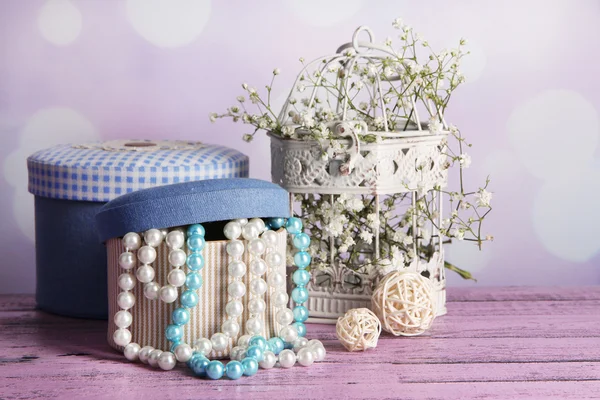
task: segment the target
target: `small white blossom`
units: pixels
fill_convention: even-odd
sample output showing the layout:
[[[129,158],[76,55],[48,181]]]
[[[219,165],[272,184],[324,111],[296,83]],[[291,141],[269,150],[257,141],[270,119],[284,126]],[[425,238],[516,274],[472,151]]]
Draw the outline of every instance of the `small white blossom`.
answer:
[[[211,113],[210,112],[209,117],[210,122],[214,123],[216,120],[218,116],[216,113]]]
[[[431,134],[438,134],[442,132],[443,128],[443,126],[441,122],[436,118],[431,118],[429,121],[428,128]]]
[[[485,189],[481,189],[474,195],[477,200],[477,205],[480,207],[488,207],[490,206],[490,202],[492,198],[492,193],[489,192]]]
[[[251,142],[253,139],[253,135],[249,134],[245,134],[244,136],[243,134],[243,140],[247,142]]]
[[[462,168],[468,168],[471,164],[472,160],[470,156],[466,153],[463,153],[458,157],[459,163]]]
[[[403,20],[401,18],[397,18],[392,22],[392,26],[396,29],[401,29],[403,26]]]
[[[413,237],[407,235],[403,240],[403,244],[406,246],[412,245],[413,243]]]
[[[273,75],[275,75],[275,76],[280,74],[280,70],[279,68],[275,68],[273,71]]]
[[[373,238],[373,234],[370,232],[366,231],[362,231],[359,236],[365,243],[370,244],[372,243]]]

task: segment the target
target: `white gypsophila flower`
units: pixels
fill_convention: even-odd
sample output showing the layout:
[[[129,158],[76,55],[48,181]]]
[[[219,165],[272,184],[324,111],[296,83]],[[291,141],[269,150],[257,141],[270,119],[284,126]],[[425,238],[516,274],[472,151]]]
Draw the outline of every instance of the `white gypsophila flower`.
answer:
[[[406,233],[405,232],[401,230],[396,230],[392,236],[392,239],[396,242],[400,243],[403,242],[404,238],[406,237]]]
[[[282,134],[289,137],[293,135],[295,132],[295,128],[291,126],[287,125],[286,125],[282,127]]]
[[[216,120],[218,116],[216,113],[211,113],[210,112],[209,117],[210,122],[214,123]]]
[[[377,229],[380,225],[379,217],[377,214],[373,213],[367,215],[367,223],[370,228]]]
[[[373,234],[370,232],[366,231],[362,231],[359,235],[359,236],[365,243],[370,244],[372,243],[373,238]]]
[[[429,120],[428,129],[431,134],[438,134],[442,132],[443,128],[443,126],[441,122],[436,118],[432,118]]]
[[[296,89],[297,89],[298,92],[303,92],[306,88],[307,87],[303,84],[301,83],[299,84],[298,84]]]
[[[279,68],[275,68],[273,71],[273,75],[279,75],[281,71],[280,70]]]
[[[392,22],[392,26],[396,29],[401,29],[403,26],[403,22],[402,18],[397,18]]]
[[[492,198],[492,193],[489,192],[485,189],[481,189],[474,195],[477,200],[477,205],[480,207],[488,207],[490,206],[490,202]]]
[[[403,244],[406,246],[412,245],[413,243],[413,237],[407,235],[403,240]]]
[[[462,168],[468,168],[471,164],[472,160],[470,156],[466,153],[463,153],[458,157],[459,163]]]
[[[423,240],[428,241],[431,239],[432,235],[431,231],[427,229],[421,229],[421,236]]]
[[[245,100],[245,97],[240,95],[240,96],[237,97],[237,100],[241,103],[245,102],[246,98]]]
[[[373,123],[376,128],[380,129],[384,128],[384,118],[381,116],[376,116],[378,117],[374,118]]]
[[[415,74],[418,74],[422,72],[424,68],[423,66],[414,61],[410,61],[408,64],[408,66],[411,72]]]
[[[251,142],[253,139],[253,135],[249,134],[245,134],[244,136],[243,134],[243,140],[247,142]]]
[[[391,47],[393,43],[392,40],[392,38],[388,37],[387,37],[384,43],[386,46]]]

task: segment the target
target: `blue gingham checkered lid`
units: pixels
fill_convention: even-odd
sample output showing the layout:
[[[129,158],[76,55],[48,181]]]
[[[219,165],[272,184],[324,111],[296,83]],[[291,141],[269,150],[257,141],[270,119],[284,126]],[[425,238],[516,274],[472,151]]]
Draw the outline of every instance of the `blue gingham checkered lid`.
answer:
[[[248,177],[248,156],[230,148],[189,141],[119,140],[112,141],[74,145],[61,145],[37,152],[30,156],[27,161],[29,173],[29,191],[37,196],[71,200],[107,202],[123,194],[147,188],[182,182],[210,179]]]

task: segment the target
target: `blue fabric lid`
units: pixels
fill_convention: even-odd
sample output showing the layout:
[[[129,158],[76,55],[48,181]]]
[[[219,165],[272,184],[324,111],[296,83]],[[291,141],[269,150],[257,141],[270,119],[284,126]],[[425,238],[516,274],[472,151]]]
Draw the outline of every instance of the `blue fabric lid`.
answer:
[[[71,145],[60,145],[34,153],[27,160],[29,175],[29,191],[37,196],[69,200],[104,202],[110,201],[124,194],[143,189],[182,182],[194,181],[206,179],[243,178],[248,176],[248,157],[234,149],[192,141],[160,140],[120,140]]]
[[[141,190],[121,196],[104,205],[96,215],[96,225],[101,241],[125,235],[129,232],[140,232],[153,228],[162,229],[190,224],[229,220],[239,218],[251,218],[290,217],[289,193],[277,185],[270,182],[247,178],[233,178],[231,179],[217,179],[182,183]]]

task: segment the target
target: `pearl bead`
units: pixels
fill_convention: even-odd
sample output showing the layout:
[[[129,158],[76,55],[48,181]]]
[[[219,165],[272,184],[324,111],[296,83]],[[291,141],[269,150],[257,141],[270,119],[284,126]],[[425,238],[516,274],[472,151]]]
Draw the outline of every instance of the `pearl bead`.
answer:
[[[160,293],[159,294],[162,301],[166,303],[171,303],[177,300],[178,294],[177,288],[171,285],[166,285],[160,289]]]
[[[285,342],[289,343],[293,343],[298,337],[299,336],[297,331],[294,326],[289,325],[288,326],[284,326],[280,331],[280,336]]]
[[[128,270],[132,269],[136,264],[136,259],[134,254],[130,252],[123,252],[119,257],[119,264],[123,269]]]
[[[272,229],[276,230],[281,228],[282,227],[286,224],[286,219],[284,218],[279,217],[275,218],[271,218],[269,221],[269,225],[270,225]]]
[[[252,335],[250,335],[246,334],[248,335],[243,335],[238,338],[238,346],[245,347],[249,346],[249,342],[252,337]]]
[[[133,307],[135,303],[135,296],[130,292],[121,292],[117,297],[117,302],[120,308],[125,310],[129,309]]]
[[[297,285],[307,285],[310,280],[311,276],[309,272],[303,269],[298,269],[293,273],[292,278],[293,282]]]
[[[247,333],[251,335],[256,335],[262,333],[263,329],[263,321],[255,317],[254,318],[250,318],[247,320],[245,325]]]
[[[284,309],[279,310],[276,315],[277,321],[280,324],[284,326],[291,324],[294,320],[294,316],[292,311],[288,308],[284,308]]]
[[[186,362],[192,357],[193,353],[193,349],[188,344],[184,343],[177,345],[174,350],[175,358],[176,356],[177,361],[182,362]]]
[[[195,350],[199,353],[204,355],[208,357],[212,351],[213,347],[212,341],[206,338],[202,338],[195,341],[194,346]]]
[[[269,351],[265,351],[263,356],[263,360],[259,362],[260,367],[264,369],[270,369],[274,367],[277,361],[277,358],[273,352]]]
[[[241,361],[246,358],[246,350],[245,348],[240,351],[239,351],[237,355],[236,360]]]
[[[251,240],[256,238],[260,235],[261,231],[259,230],[259,226],[253,223],[248,223],[242,227],[242,234],[243,238],[247,240]]]
[[[265,253],[266,249],[266,244],[262,239],[258,238],[254,239],[252,239],[248,244],[248,251],[252,254],[256,256],[260,256]]]
[[[230,240],[234,240],[238,239],[241,235],[242,229],[242,227],[240,223],[235,221],[229,221],[225,226],[223,230],[223,232],[226,238]]]
[[[228,378],[232,380],[236,380],[242,377],[243,373],[244,373],[244,369],[240,361],[231,361],[226,365],[225,369],[225,373]]]
[[[231,319],[229,319],[223,323],[221,329],[222,333],[226,335],[226,336],[233,337],[238,333],[240,328],[238,323],[235,321]]]
[[[191,290],[186,290],[186,291],[182,293],[180,297],[180,301],[182,305],[183,306],[187,308],[192,308],[196,306],[198,304],[199,300],[198,294],[195,291]]]
[[[267,278],[268,281],[270,286],[276,288],[283,286],[285,283],[285,278],[281,273],[277,272],[272,272],[274,273],[269,274]]]
[[[172,320],[173,323],[177,325],[184,325],[188,323],[190,319],[190,313],[186,308],[180,307],[175,309],[174,309],[171,316]]]
[[[167,280],[168,280],[169,284],[170,284],[175,287],[180,287],[184,285],[186,281],[187,277],[184,271],[180,269],[175,269],[170,272],[169,272]]]
[[[282,291],[277,291],[273,296],[273,301],[272,299],[273,304],[277,307],[281,307],[287,305],[289,300],[289,297],[286,292]]]
[[[149,265],[143,265],[137,269],[136,274],[137,279],[142,283],[147,283],[151,282],[154,278],[155,276],[155,272],[154,268]]]
[[[148,357],[148,364],[153,367],[157,367],[158,365],[158,360],[163,351],[159,349],[156,349],[151,351]]]
[[[255,375],[258,371],[258,365],[259,367],[258,361],[253,358],[249,357],[245,358],[241,361],[241,362],[244,369],[244,375],[247,376],[251,376]],[[264,354],[263,357],[264,359]]]
[[[297,356],[297,360],[300,365],[308,367],[309,366],[313,364],[315,360],[314,357],[312,350],[309,348],[303,348],[298,351]]]
[[[169,324],[165,330],[165,336],[168,341],[175,342],[179,341],[182,337],[184,332],[182,326],[174,324]]]
[[[307,346],[313,348],[311,347],[318,346],[323,346],[322,342],[316,339],[311,339],[313,340],[308,341]]]
[[[185,238],[184,233],[178,230],[176,230],[168,233],[165,240],[168,246],[173,249],[179,249],[183,246],[185,242]]]
[[[202,251],[204,249],[206,242],[204,236],[196,234],[189,236],[187,240],[187,245],[190,250],[196,252]]]
[[[245,263],[243,261],[237,260],[233,260],[235,261],[230,262],[228,266],[228,270],[230,275],[235,278],[239,278],[243,277],[246,273],[247,268]]]
[[[268,288],[266,282],[261,278],[254,278],[250,283],[250,292],[256,295],[262,295],[266,292]]]
[[[239,240],[232,240],[227,243],[226,250],[227,252],[231,257],[238,258],[242,256],[244,251],[244,243]]]
[[[305,233],[299,233],[294,236],[292,241],[294,246],[299,250],[303,250],[307,249],[310,245],[311,240],[309,236]]]
[[[244,283],[240,281],[235,281],[231,283],[230,283],[228,287],[228,292],[231,297],[235,298],[239,298],[243,297],[246,292],[246,287]]]
[[[267,341],[264,337],[260,336],[257,335],[252,337],[249,342],[249,346],[254,346],[256,345],[260,347],[263,351],[266,350],[267,342]]]
[[[311,259],[311,257],[309,253],[305,251],[300,251],[296,253],[295,254],[293,258],[294,259],[294,263],[297,267],[302,269],[306,268],[310,265]]]
[[[131,250],[138,250],[140,247],[142,242],[140,237],[137,233],[131,232],[129,233],[128,233],[124,236],[122,241],[125,248]]]
[[[166,351],[160,354],[158,358],[158,365],[161,369],[166,371],[171,370],[176,366],[176,358],[174,354],[170,352]]]
[[[239,352],[244,351],[244,350],[245,349],[240,346],[236,346],[232,348],[230,352],[230,359],[232,360],[236,360],[239,353]]]
[[[148,246],[143,246],[138,250],[138,254],[137,254],[139,261],[143,264],[150,264],[154,262],[156,258],[157,254],[156,250],[154,247]]]
[[[131,332],[128,329],[120,328],[116,330],[115,331],[113,335],[113,341],[119,346],[125,346],[129,344],[131,342],[132,336]]]
[[[279,354],[279,362],[281,367],[284,368],[289,368],[293,367],[296,362],[296,355],[292,350],[286,349]]]
[[[266,227],[266,225],[264,221],[260,218],[253,218],[248,222],[251,223],[252,223],[256,225],[261,233],[265,231]]]
[[[191,270],[195,271],[200,270],[204,268],[205,262],[205,260],[202,254],[198,253],[191,253],[187,258],[187,262],[186,260],[187,265]]]
[[[292,217],[287,220],[286,225],[286,229],[289,233],[293,234],[297,234],[301,232],[303,227],[302,221],[298,218],[296,217]]]
[[[147,364],[148,364],[148,360],[150,353],[155,349],[151,346],[143,346],[139,352],[139,358],[142,363]]]
[[[306,327],[304,323],[302,322],[295,322],[291,325],[295,327],[297,331],[299,336],[304,337],[306,334]]]
[[[275,268],[273,267],[278,267],[282,265],[284,261],[283,257],[280,252],[274,251],[269,253],[265,256],[265,260],[270,267]]]
[[[124,356],[130,361],[134,361],[138,360],[140,349],[140,345],[132,342],[125,346],[124,351]]]
[[[187,232],[188,236],[196,235],[205,236],[205,228],[200,224],[193,224],[188,227]]]
[[[259,346],[255,345],[247,348],[246,352],[246,356],[255,358],[257,361],[261,361],[264,357],[264,350]]]
[[[312,352],[314,357],[314,361],[315,361],[319,362],[324,360],[326,355],[326,351],[324,347],[322,345],[320,346],[309,347],[309,348]]]
[[[162,241],[163,240],[163,236],[159,229],[150,229],[144,233],[144,241],[150,246],[154,247],[158,247]]]
[[[278,242],[278,236],[276,232],[274,231],[269,231],[271,230],[264,232],[261,237],[264,241],[268,249],[269,248],[274,248],[277,246]]]
[[[255,275],[260,276],[264,275],[268,268],[268,267],[264,260],[263,260],[259,258],[254,258],[254,259],[250,261],[250,272]]]
[[[186,279],[185,284],[187,288],[195,290],[200,288],[203,284],[203,280],[201,275],[195,272],[190,272],[192,273],[188,273]]]
[[[115,313],[114,318],[114,322],[117,327],[122,328],[128,328],[131,324],[133,319],[131,313],[125,310],[122,310]]]
[[[243,226],[247,224],[248,223],[248,219],[244,218],[238,218],[240,219],[235,219],[234,222],[236,222],[240,224],[240,226]]]
[[[195,361],[191,363],[191,365],[189,361],[188,364],[193,371],[195,375],[202,377],[206,377],[206,369],[210,361],[206,358],[204,356],[198,355],[194,355],[199,357],[195,358],[193,357],[190,361],[194,360]]]
[[[154,282],[149,282],[144,285],[144,296],[150,300],[154,300],[158,298],[159,296],[160,285],[158,283]]]
[[[163,238],[163,239],[166,238],[167,234],[169,233],[168,229],[161,229],[160,231]]]
[[[214,380],[220,379],[224,374],[225,370],[225,368],[221,362],[216,360],[212,361],[210,361],[206,367],[206,373],[208,377]]]
[[[236,300],[231,300],[233,301],[228,302],[225,310],[228,316],[232,317],[236,317],[240,316],[243,312],[243,305],[240,301]]]
[[[308,341],[306,338],[302,337],[297,337],[299,338],[295,340],[293,344],[293,349],[296,353],[301,349],[305,347],[307,347]]]
[[[260,298],[252,298],[248,303],[248,309],[251,314],[260,314],[264,312],[266,307],[266,304],[264,300]]]
[[[221,333],[217,333],[211,336],[212,348],[216,351],[222,351],[226,349],[229,343],[229,339],[228,338],[225,334]]]
[[[277,355],[278,354],[284,349],[285,345],[282,339],[278,337],[273,337],[268,340],[268,341],[271,346],[273,353]]]
[[[173,250],[169,252],[168,259],[169,259],[169,263],[175,267],[179,267],[183,266],[186,262],[187,258],[187,256],[186,252],[180,249],[176,249],[178,250]]]
[[[308,300],[309,295],[307,289],[303,287],[297,287],[292,290],[292,297],[293,301],[299,304],[303,304],[304,303]]]
[[[304,322],[308,319],[309,315],[309,311],[306,307],[297,305],[294,309],[293,312],[294,320],[298,322]]]
[[[120,275],[118,279],[118,283],[119,287],[123,290],[131,290],[135,287],[136,281],[133,275],[129,273],[124,273]]]

